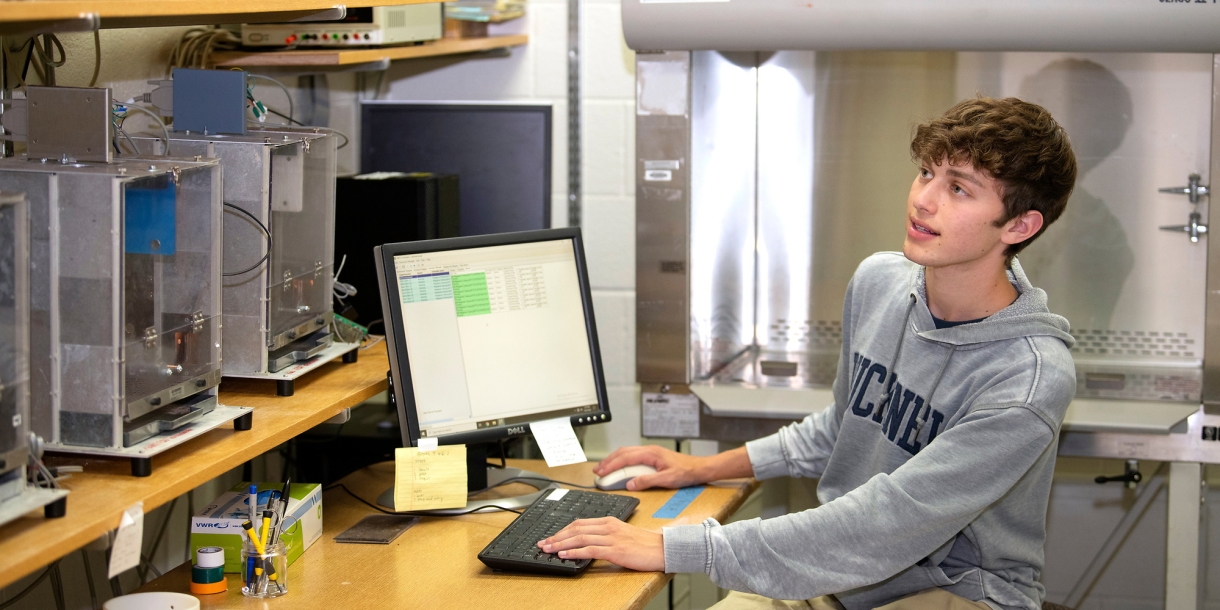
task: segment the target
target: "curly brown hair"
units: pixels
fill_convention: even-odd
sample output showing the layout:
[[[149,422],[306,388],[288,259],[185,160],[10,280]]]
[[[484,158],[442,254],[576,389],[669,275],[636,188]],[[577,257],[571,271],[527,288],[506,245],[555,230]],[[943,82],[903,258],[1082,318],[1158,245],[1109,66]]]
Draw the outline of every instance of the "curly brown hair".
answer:
[[[1001,184],[1001,198],[1006,212],[994,223],[997,227],[1031,210],[1040,211],[1044,220],[1042,228],[1032,237],[1020,243],[1009,245],[1005,252],[1009,260],[1046,230],[1063,212],[1076,181],[1077,163],[1067,134],[1044,107],[1014,98],[998,99],[980,97],[960,102],[940,117],[917,126],[910,148],[912,157],[917,162],[936,164],[946,161],[955,165],[971,164],[976,170],[984,171]]]

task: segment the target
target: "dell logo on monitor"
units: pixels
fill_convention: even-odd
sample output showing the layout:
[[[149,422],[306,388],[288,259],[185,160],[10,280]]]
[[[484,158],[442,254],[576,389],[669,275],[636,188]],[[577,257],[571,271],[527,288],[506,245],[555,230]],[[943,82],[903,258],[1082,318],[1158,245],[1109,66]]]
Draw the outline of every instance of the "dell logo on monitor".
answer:
[[[526,430],[525,426],[516,426],[512,427],[509,427],[507,431],[508,435],[521,435],[525,434]]]

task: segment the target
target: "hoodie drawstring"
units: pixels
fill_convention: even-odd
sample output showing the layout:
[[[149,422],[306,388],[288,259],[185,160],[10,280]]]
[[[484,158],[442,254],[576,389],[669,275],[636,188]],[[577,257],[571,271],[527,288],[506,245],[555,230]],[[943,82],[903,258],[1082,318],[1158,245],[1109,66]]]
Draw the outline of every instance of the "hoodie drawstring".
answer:
[[[886,390],[881,400],[878,404],[879,408],[878,417],[883,417],[885,408],[891,400],[893,388],[897,378],[897,366],[902,350],[906,332],[909,325],[910,318],[917,301],[915,294],[911,294],[910,299],[903,322],[897,346],[891,361],[891,373],[887,381]]]
[[[884,422],[884,411],[892,397],[893,388],[897,379],[897,368],[912,313],[917,301],[917,297],[911,293],[909,304],[904,319],[897,346],[891,361],[891,369],[892,373],[887,381],[886,391],[879,403],[879,416]],[[950,345],[950,350],[939,370],[929,391],[927,403],[919,416],[915,431],[915,435],[917,438],[930,414],[935,393],[951,360],[957,349],[957,345]]]
[[[945,359],[931,387],[928,397],[927,403],[918,420],[915,430],[915,438],[919,436],[923,426],[931,412],[934,395],[945,372],[957,348],[957,345],[951,345],[949,353]]]

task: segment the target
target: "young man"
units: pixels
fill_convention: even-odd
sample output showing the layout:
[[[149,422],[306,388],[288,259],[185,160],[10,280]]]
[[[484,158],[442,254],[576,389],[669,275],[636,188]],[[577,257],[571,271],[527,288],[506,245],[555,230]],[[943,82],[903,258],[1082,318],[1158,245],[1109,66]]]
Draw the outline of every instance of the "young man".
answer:
[[[943,116],[918,127],[910,149],[921,168],[910,189],[904,252],[875,254],[861,264],[848,287],[844,304],[842,348],[831,407],[744,447],[702,459],[654,447],[619,448],[594,469],[599,475],[637,462],[654,466],[658,473],[633,479],[628,489],[686,486],[729,477],[817,477],[821,507],[777,518],[720,525],[713,520],[651,532],[611,519],[580,520],[538,545],[565,557],[606,559],[633,569],[707,573],[719,586],[738,591],[720,604],[726,607],[966,608],[1038,610],[1045,592],[1040,583],[1047,507],[1060,423],[1076,388],[1067,320],[1048,311],[1045,292],[1030,285],[1014,256],[1062,213],[1075,181],[1076,163],[1067,136],[1044,108],[1018,100],[978,98],[959,103]]]

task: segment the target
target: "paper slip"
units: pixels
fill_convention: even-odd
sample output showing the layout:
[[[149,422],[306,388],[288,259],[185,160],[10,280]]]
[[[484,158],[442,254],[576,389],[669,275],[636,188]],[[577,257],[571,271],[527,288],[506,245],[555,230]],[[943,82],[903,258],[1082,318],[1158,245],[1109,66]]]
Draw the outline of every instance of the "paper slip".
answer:
[[[462,445],[453,445],[422,452],[416,448],[396,448],[395,453],[395,478],[394,507],[396,512],[463,507],[467,501],[466,447]]]
[[[642,432],[645,437],[662,437],[692,439],[700,436],[699,407],[699,398],[692,394],[642,393]]]
[[[108,574],[108,578],[114,578],[123,572],[135,567],[140,563],[144,520],[143,503],[139,501],[122,513],[112,546]]]
[[[575,434],[570,421],[566,416],[554,419],[531,423],[530,429],[544,457],[548,467],[554,467],[571,464],[586,462],[587,458]]]

